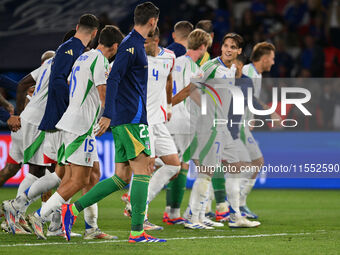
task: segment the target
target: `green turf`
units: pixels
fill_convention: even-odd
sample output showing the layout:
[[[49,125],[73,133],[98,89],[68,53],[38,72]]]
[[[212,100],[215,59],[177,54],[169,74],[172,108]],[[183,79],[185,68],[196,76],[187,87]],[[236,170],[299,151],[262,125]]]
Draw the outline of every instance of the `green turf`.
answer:
[[[216,230],[186,230],[181,226],[169,226],[162,223],[161,218],[165,203],[165,193],[163,192],[150,204],[149,217],[151,222],[164,226],[164,231],[149,233],[162,238],[188,238],[180,240],[171,240],[163,244],[156,243],[144,244],[130,244],[126,242],[110,243],[99,243],[95,240],[89,243],[81,238],[73,238],[69,244],[61,237],[49,238],[45,241],[37,240],[35,236],[14,236],[4,233],[0,233],[0,254],[75,254],[187,254],[305,254],[340,254],[340,191],[298,190],[254,190],[248,200],[249,207],[259,214],[262,225],[255,229],[237,229],[232,230],[227,227],[220,228]],[[123,192],[119,192],[110,196],[99,203],[99,225],[102,230],[118,236],[120,240],[127,240],[129,232],[130,221],[123,214],[123,203],[119,200]],[[0,200],[11,198],[15,196],[17,190],[9,188],[0,188]],[[84,229],[82,213],[78,218],[73,230],[82,233]],[[20,246],[6,247],[6,245],[55,243],[42,246]],[[257,237],[253,235],[269,234],[267,235],[287,233],[289,235]],[[37,202],[28,211],[32,212],[41,202]],[[187,190],[183,205],[187,203],[189,194]],[[191,237],[212,237],[204,239],[187,239]]]

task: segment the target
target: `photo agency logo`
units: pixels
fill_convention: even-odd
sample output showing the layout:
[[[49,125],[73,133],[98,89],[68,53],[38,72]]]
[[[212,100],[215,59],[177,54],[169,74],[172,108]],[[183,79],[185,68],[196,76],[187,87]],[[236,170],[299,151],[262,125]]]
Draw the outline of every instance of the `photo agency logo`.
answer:
[[[286,128],[293,128],[299,125],[298,120],[293,118],[289,118],[288,109],[295,109],[294,111],[307,117],[313,115],[306,106],[311,101],[311,92],[306,88],[294,86],[289,86],[285,87],[281,84],[277,86],[273,85],[269,93],[267,93],[267,103],[262,103],[257,94],[256,87],[250,86],[245,87],[239,86],[235,86],[235,79],[216,79],[213,81],[199,82],[195,81],[196,87],[199,88],[200,94],[201,116],[214,115],[212,126],[215,127],[223,125],[231,127],[235,125],[249,126],[250,128],[262,127],[266,125],[273,128],[279,126]],[[244,116],[238,119],[232,116]]]

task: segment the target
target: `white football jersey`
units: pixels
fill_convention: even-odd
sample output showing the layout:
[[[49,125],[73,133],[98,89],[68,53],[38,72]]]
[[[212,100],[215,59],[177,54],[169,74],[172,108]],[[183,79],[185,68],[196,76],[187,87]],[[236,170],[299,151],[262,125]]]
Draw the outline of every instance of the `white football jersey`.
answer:
[[[35,89],[33,94],[29,102],[20,116],[25,121],[37,126],[39,126],[44,114],[46,106],[47,101],[48,89],[49,80],[51,69],[51,65],[53,58],[45,60],[41,66],[30,73],[32,77],[36,82]]]
[[[205,94],[206,100],[206,114],[199,115],[199,129],[197,129],[197,132],[206,132],[210,130],[214,125],[214,119],[227,119],[229,111],[232,95],[231,91],[227,88],[235,87],[235,79],[236,67],[233,65],[229,68],[225,65],[219,57],[217,57],[205,63],[201,68],[204,73],[202,81],[204,83],[204,87],[201,88],[201,93]],[[217,129],[219,128],[222,130],[226,129],[226,124],[222,125],[216,125]]]
[[[199,66],[188,56],[184,55],[176,59],[174,69],[172,73],[173,77],[173,96],[174,96],[187,86],[190,84],[191,78],[199,78],[203,76],[203,74]],[[187,98],[187,99],[178,104],[173,107],[171,120],[167,123],[167,127],[171,134],[191,134],[190,125],[190,114],[188,109],[186,106],[186,102],[191,99]]]
[[[79,135],[82,135],[88,132],[91,127],[95,124],[101,107],[100,97],[96,87],[105,84],[109,74],[109,62],[98,49],[92,49],[78,57],[78,58],[74,64],[69,78],[70,83],[69,106],[56,126],[59,129]]]
[[[175,56],[173,52],[166,49],[160,48],[160,52],[157,57],[148,56],[148,73],[147,96],[147,112],[148,124],[152,125],[165,122],[167,117],[166,116],[166,109],[163,102],[166,102],[166,92],[167,76],[171,73],[174,66],[175,60]]]
[[[253,64],[251,62],[250,64],[244,65],[242,69],[242,73],[247,76],[251,78],[253,82],[254,90],[254,95],[258,100],[260,97],[262,82],[262,74],[258,73]]]

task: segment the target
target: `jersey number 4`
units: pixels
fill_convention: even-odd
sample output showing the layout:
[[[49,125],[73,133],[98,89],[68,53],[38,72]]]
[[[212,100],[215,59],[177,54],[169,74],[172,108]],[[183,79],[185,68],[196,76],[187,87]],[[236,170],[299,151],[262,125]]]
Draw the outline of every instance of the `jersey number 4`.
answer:
[[[158,80],[159,74],[158,70],[154,69],[152,70],[152,74],[155,78],[157,82]]]

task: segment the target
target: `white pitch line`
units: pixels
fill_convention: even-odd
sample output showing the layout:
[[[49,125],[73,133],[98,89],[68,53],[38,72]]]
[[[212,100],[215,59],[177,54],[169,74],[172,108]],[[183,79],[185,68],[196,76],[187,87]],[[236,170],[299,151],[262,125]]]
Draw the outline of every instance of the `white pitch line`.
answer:
[[[221,239],[242,238],[257,238],[266,237],[287,236],[294,236],[309,235],[313,233],[275,233],[273,234],[265,234],[247,235],[243,235],[221,236],[203,236],[189,237],[167,238],[168,241],[177,240],[185,240],[206,239]],[[69,245],[90,244],[111,243],[123,243],[128,241],[126,240],[101,240],[103,241],[99,241],[77,242],[60,242],[38,243],[24,243],[16,244],[0,245],[0,247],[14,247],[25,246],[23,247],[32,246],[37,246],[58,245]]]

